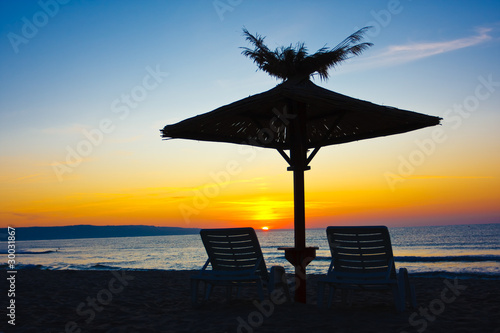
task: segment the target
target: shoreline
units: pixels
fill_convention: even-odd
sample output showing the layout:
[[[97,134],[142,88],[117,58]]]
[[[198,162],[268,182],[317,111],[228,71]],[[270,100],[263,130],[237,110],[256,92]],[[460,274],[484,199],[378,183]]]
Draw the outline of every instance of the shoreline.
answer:
[[[29,264],[24,265],[20,264],[16,264],[16,269],[21,272],[28,271],[88,271],[92,272],[113,271],[161,272],[184,272],[188,271],[192,272],[196,272],[200,269],[182,269],[178,270],[174,269],[168,269],[138,268],[116,267],[99,264],[97,264],[88,268],[78,268],[80,267],[71,268],[49,267],[41,265]],[[408,271],[409,277],[416,278],[431,278],[452,279],[457,278],[461,280],[485,280],[500,281],[500,273],[478,272],[461,272],[439,271],[417,272]],[[8,270],[8,264],[0,264],[0,272]],[[326,274],[326,270],[325,273],[308,272],[307,274],[313,276],[320,276]],[[404,265],[398,265],[398,267],[404,267]],[[292,274],[289,270],[287,274]]]
[[[258,300],[255,288],[242,288],[242,299],[226,301],[224,288],[216,288],[209,302],[198,308],[191,306],[189,277],[197,271],[128,270],[54,270],[22,269],[17,271],[15,288],[16,320],[15,329],[7,323],[8,316],[2,316],[5,332],[201,332],[393,332],[500,332],[500,280],[428,278],[409,276],[415,286],[418,304],[417,309],[398,314],[394,308],[391,293],[358,292],[354,294],[352,307],[337,302],[329,309],[319,309],[316,305],[316,281],[319,275],[308,275],[308,304],[287,303],[275,304],[268,300],[262,302]],[[7,308],[7,297],[2,297],[2,309]],[[6,270],[1,283],[8,287]]]

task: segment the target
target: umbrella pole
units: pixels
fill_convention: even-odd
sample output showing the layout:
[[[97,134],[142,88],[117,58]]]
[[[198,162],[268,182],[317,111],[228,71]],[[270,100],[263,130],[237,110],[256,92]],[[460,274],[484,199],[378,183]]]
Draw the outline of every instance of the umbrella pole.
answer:
[[[293,169],[294,204],[294,219],[295,241],[295,249],[305,249],[306,242],[305,237],[305,206],[304,171],[311,169],[307,165],[307,149],[305,148],[306,126],[306,106],[297,102],[292,102],[291,105],[292,113],[296,115],[296,118],[292,120],[292,124],[293,128],[292,133],[292,145],[290,151],[292,165],[290,169]]]
[[[300,249],[304,249],[306,244],[305,237],[305,201],[304,178],[304,172],[303,168],[298,168],[293,170],[294,196],[294,219],[295,241],[295,248]]]
[[[290,151],[290,166],[288,170],[293,172],[294,202],[294,227],[295,237],[294,248],[279,248],[285,250],[285,257],[295,268],[295,302],[306,303],[306,267],[315,257],[316,247],[306,247],[305,226],[305,201],[304,178],[304,171],[309,170],[307,155],[307,150],[304,143],[306,130],[305,111],[306,113],[305,105],[298,106],[297,103],[292,103],[292,113],[298,116],[292,122],[292,145]]]
[[[297,168],[298,170],[293,170],[294,182],[294,219],[295,241],[296,257],[297,255],[295,266],[295,301],[301,303],[306,303],[306,294],[307,290],[306,285],[306,269],[303,263],[303,251],[305,251],[305,205],[304,182],[304,170],[301,168]]]
[[[279,249],[284,250],[286,259],[295,267],[295,301],[301,303],[306,303],[306,294],[307,290],[306,275],[306,266],[315,258],[317,247],[306,247],[305,234],[305,208],[304,171],[310,169],[306,165],[306,159],[293,161],[297,157],[292,149],[291,154],[291,166],[287,169],[293,171],[294,183],[294,224],[295,240],[294,247],[280,247]]]

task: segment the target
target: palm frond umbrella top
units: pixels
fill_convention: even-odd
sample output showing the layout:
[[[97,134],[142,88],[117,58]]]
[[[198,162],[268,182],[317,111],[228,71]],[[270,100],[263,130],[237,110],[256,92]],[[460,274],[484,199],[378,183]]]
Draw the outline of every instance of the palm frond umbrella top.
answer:
[[[372,43],[356,43],[361,41],[365,32],[371,27],[365,27],[352,34],[336,46],[330,49],[325,46],[312,55],[308,55],[307,48],[304,43],[299,43],[295,46],[281,47],[271,51],[264,43],[264,37],[250,34],[247,29],[243,29],[244,34],[249,42],[254,45],[254,49],[244,47],[242,54],[254,60],[258,67],[272,76],[283,80],[300,81],[308,78],[312,75],[316,73],[323,79],[328,79],[329,75],[329,70],[347,59],[352,55],[360,55],[364,50],[373,45]]]
[[[305,218],[304,171],[309,170],[309,164],[320,148],[325,146],[401,133],[439,124],[441,118],[372,103],[347,96],[319,87],[310,81],[311,76],[318,75],[322,79],[328,79],[330,69],[349,58],[360,54],[372,44],[361,42],[368,26],[357,31],[336,46],[330,49],[325,46],[312,55],[307,54],[307,49],[303,43],[279,48],[272,51],[265,45],[263,37],[251,34],[244,28],[244,36],[255,48],[243,48],[242,54],[254,60],[258,68],[283,81],[275,87],[263,93],[257,94],[218,108],[210,112],[187,119],[176,124],[166,126],[161,130],[163,139],[177,138],[242,144],[277,149],[290,166],[288,170],[293,171],[294,195],[294,218],[295,248],[285,248],[285,255],[295,268],[297,280],[295,299],[300,302],[306,303],[306,282],[305,269],[307,265],[315,256],[315,248],[306,247],[305,236]]]

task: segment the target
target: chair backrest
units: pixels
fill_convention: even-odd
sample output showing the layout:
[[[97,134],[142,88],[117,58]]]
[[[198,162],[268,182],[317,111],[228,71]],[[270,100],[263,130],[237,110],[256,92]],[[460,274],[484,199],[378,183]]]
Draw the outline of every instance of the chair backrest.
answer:
[[[329,269],[333,273],[346,276],[351,276],[373,278],[388,278],[393,279],[396,277],[396,273],[391,243],[388,229],[384,226],[350,227],[347,226],[343,227],[330,226],[326,230],[332,258],[332,264]]]
[[[268,273],[259,242],[254,229],[252,228],[228,228],[224,229],[201,229],[200,234],[211,264],[213,270],[230,271],[250,270],[255,269],[255,273],[267,279]]]

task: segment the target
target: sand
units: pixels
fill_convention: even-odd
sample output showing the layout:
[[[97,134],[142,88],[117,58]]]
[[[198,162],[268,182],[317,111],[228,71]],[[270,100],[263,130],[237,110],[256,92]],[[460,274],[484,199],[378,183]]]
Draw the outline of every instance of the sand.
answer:
[[[14,298],[6,297],[9,285],[4,270],[2,280],[2,313],[1,332],[212,332],[422,332],[500,332],[500,280],[458,280],[439,278],[410,278],[416,287],[418,308],[398,314],[393,306],[391,293],[355,293],[351,307],[337,301],[330,309],[319,309],[316,305],[316,275],[308,276],[308,304],[287,303],[278,305],[268,300],[264,302],[257,301],[256,289],[247,287],[241,299],[226,301],[224,288],[216,289],[210,301],[197,309],[190,303],[189,276],[195,272],[182,271],[46,271],[33,269],[17,271]],[[4,314],[9,299],[15,299],[15,326],[8,324],[9,317]]]

